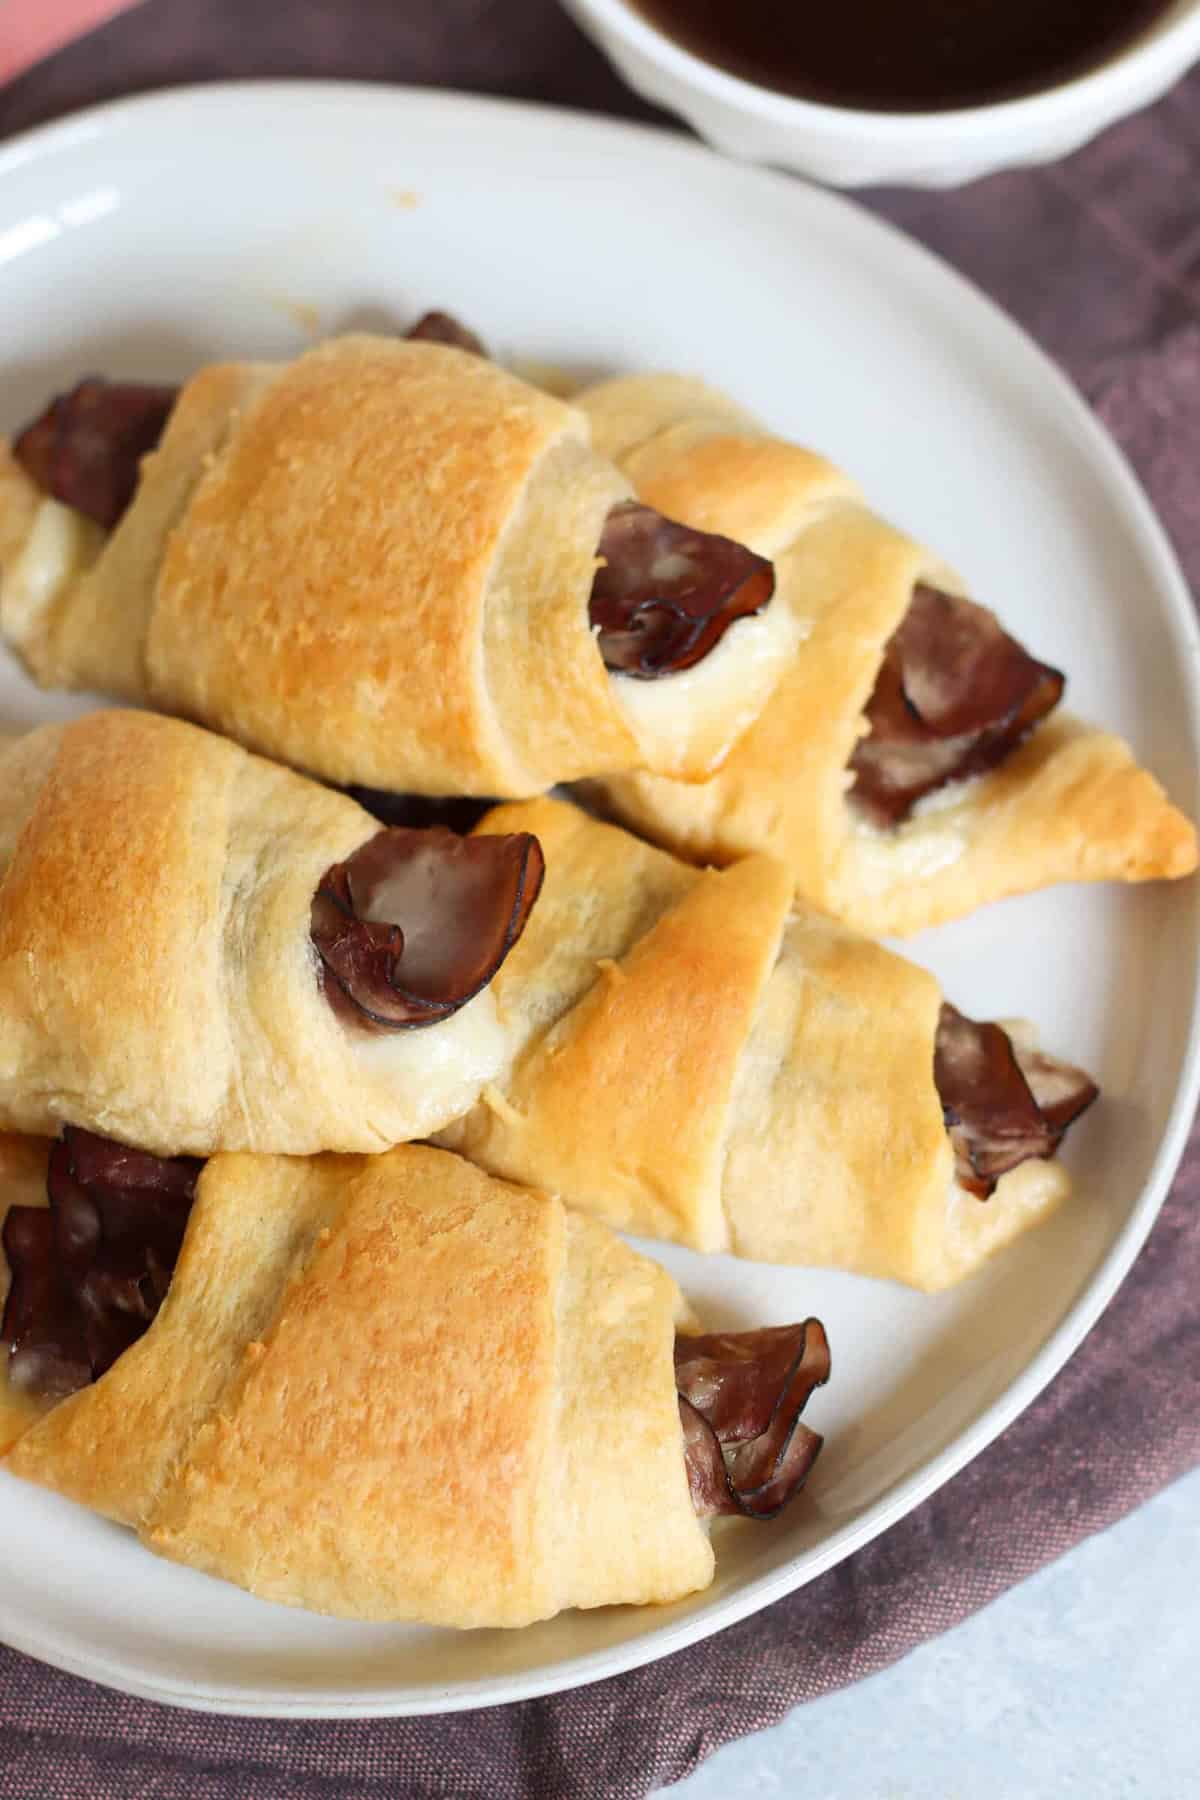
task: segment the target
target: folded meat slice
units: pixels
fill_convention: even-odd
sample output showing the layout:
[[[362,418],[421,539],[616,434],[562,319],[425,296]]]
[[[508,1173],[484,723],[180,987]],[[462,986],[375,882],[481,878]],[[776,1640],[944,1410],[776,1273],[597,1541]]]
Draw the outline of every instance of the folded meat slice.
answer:
[[[46,410],[19,433],[13,444],[13,455],[43,492],[107,529],[114,527],[130,503],[137,484],[141,458],[156,447],[178,396],[175,387],[88,377],[66,393],[55,397]]]
[[[202,1162],[193,1158],[161,1158],[69,1126],[50,1150],[47,1171],[48,1208],[14,1205],[6,1213],[2,1241],[11,1276],[0,1334],[9,1351],[8,1380],[15,1389],[41,1399],[60,1399],[100,1377],[149,1326],[165,1297],[180,1250]]]
[[[488,984],[519,937],[540,890],[545,864],[537,839],[525,833],[489,839],[465,838],[442,826],[429,829],[390,828],[373,836],[347,859],[326,870],[312,902],[311,931],[325,977],[325,990],[337,1012],[369,1030],[429,1025],[456,1012]]]
[[[451,314],[435,309],[426,312],[404,335],[411,341],[431,342],[461,349],[486,358],[487,352],[480,338]]]
[[[775,592],[772,564],[728,538],[682,525],[633,500],[614,507],[608,515],[597,551],[602,561],[591,592],[590,617],[607,668],[644,680],[688,670],[708,655],[735,621],[759,613]]]
[[[1068,1127],[1098,1098],[1099,1088],[1084,1071],[1037,1050],[1019,1048],[999,1024],[968,1019],[948,1003],[942,1003],[935,1046],[935,1078],[955,1158],[956,1180],[978,1199],[989,1199],[1002,1175],[1031,1159],[1054,1157]]]
[[[850,796],[875,824],[894,825],[906,818],[919,799],[943,786],[996,767],[1060,701],[1066,684],[1062,673],[1034,659],[1000,624],[988,608],[918,581],[903,620],[886,645],[882,665],[865,712],[870,731],[857,744],[849,764],[854,780]]]
[[[825,1333],[819,1321],[811,1318],[800,1324],[739,1332],[676,1337],[675,1369],[691,1496],[698,1515],[737,1514],[760,1520],[774,1517],[802,1487],[824,1440],[799,1421],[812,1392],[830,1378],[830,1353]]]

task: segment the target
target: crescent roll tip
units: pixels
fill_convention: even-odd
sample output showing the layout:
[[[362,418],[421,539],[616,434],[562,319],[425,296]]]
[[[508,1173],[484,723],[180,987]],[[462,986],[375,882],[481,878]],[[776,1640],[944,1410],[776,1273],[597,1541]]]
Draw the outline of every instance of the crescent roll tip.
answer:
[[[793,871],[799,898],[868,933],[905,935],[960,916],[989,901],[1063,881],[1175,879],[1196,868],[1196,830],[1119,738],[1054,714],[988,772],[930,793],[898,827],[878,828],[851,803],[849,761],[868,725],[865,713],[888,648],[922,583],[961,596],[961,583],[928,552],[869,510],[857,487],[820,459],[764,432],[743,411],[697,381],[648,375],[604,384],[576,396],[603,441],[651,505],[688,504],[707,529],[739,531],[775,558],[779,588],[797,622],[799,639],[793,660],[765,707],[708,784],[692,787],[646,771],[601,778],[588,786],[619,819],[692,860],[724,863],[759,850],[779,855]]]
[[[547,882],[529,932],[496,981],[511,1048],[505,1067],[471,1111],[439,1135],[439,1141],[506,1177],[543,1185],[617,1228],[758,1260],[835,1267],[933,1289],[961,1279],[1057,1205],[1070,1185],[1045,1136],[1029,1162],[993,1180],[986,1200],[960,1188],[934,1061],[945,1002],[934,975],[813,909],[793,906],[791,873],[777,859],[759,854],[702,872],[561,800],[548,798],[496,808],[477,831],[535,830],[547,849]]]

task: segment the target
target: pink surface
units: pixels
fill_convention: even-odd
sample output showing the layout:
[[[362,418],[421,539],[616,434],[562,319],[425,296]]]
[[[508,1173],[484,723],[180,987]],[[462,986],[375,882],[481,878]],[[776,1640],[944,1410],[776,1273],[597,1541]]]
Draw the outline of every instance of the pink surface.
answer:
[[[134,0],[0,0],[0,83],[8,82],[38,60],[129,7]]]

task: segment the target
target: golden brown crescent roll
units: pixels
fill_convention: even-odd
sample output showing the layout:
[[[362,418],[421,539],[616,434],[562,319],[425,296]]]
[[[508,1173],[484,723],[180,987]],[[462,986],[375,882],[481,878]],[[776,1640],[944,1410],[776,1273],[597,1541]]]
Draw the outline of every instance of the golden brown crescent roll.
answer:
[[[547,854],[547,879],[530,927],[495,982],[511,1050],[505,1070],[439,1139],[497,1174],[537,1183],[622,1229],[761,1260],[835,1266],[936,1290],[963,1277],[1058,1204],[1070,1187],[1063,1165],[1047,1156],[1062,1131],[1041,1130],[1007,1036],[995,1027],[975,1027],[945,1007],[933,975],[810,910],[792,911],[791,876],[779,861],[762,855],[704,873],[558,800],[497,807],[479,831],[535,830]],[[952,1017],[967,1037],[937,1085],[934,1064]],[[958,1169],[947,1128],[951,1100],[961,1101],[967,1135]],[[1015,1101],[1031,1131],[1018,1167],[1010,1155]],[[1066,1071],[1074,1116],[1096,1093],[1085,1077]],[[996,1033],[989,1070],[973,1033]],[[999,1106],[999,1144],[985,1143]]]
[[[97,1254],[83,1311],[45,1303],[52,1277],[76,1279],[79,1268],[31,1245],[41,1214],[14,1208],[3,1224],[21,1316],[4,1315],[12,1353],[4,1380],[42,1386],[33,1414],[10,1423],[5,1468],[135,1527],[149,1547],[276,1601],[358,1619],[404,1619],[449,1626],[519,1626],[569,1607],[673,1600],[710,1582],[714,1555],[699,1517],[733,1509],[733,1481],[766,1516],[801,1483],[821,1441],[797,1421],[810,1392],[828,1376],[828,1349],[816,1322],[727,1337],[675,1337],[686,1311],[673,1279],[599,1225],[547,1197],[497,1181],[441,1150],[407,1145],[374,1158],[217,1156],[180,1189],[180,1168],[71,1132],[51,1152],[51,1209],[73,1245],[81,1217],[117,1233]],[[177,1209],[191,1207],[164,1296],[136,1339],[68,1386],[71,1332],[89,1331],[118,1274],[132,1267],[129,1222],[141,1199],[141,1230],[160,1247],[172,1188]],[[747,1378],[764,1433],[758,1449],[747,1440]],[[726,1473],[720,1448],[735,1406],[742,1420]]]
[[[696,664],[646,680],[606,663],[604,628],[589,615],[597,570],[620,560],[607,527],[630,499],[627,480],[590,446],[587,417],[478,356],[442,344],[352,336],[326,342],[286,365],[234,364],[205,367],[179,393],[92,381],[59,398],[0,461],[0,627],[39,684],[96,689],[200,721],[255,749],[334,782],[439,794],[527,795],[574,776],[646,766],[693,780],[712,771],[759,709],[789,658],[794,636],[789,609],[769,604],[770,569],[738,548],[738,567],[754,565],[755,592]],[[155,442],[129,505],[97,465]],[[139,395],[152,406],[149,436],[128,435]],[[652,559],[647,573],[662,573],[672,557]]]
[[[906,934],[967,913],[985,902],[1062,881],[1137,880],[1188,875],[1197,865],[1196,833],[1120,738],[1057,714],[1040,725],[990,769],[926,793],[897,824],[879,823],[851,794],[851,758],[859,759],[890,646],[918,595],[947,609],[963,591],[959,580],[927,551],[870,511],[856,485],[820,457],[767,434],[748,414],[699,381],[668,375],[610,380],[575,397],[592,422],[594,444],[618,463],[648,505],[681,513],[703,530],[727,532],[775,562],[779,595],[792,610],[801,636],[791,666],[758,719],[711,781],[689,787],[650,772],[619,775],[599,784],[606,806],[635,828],[694,860],[726,862],[750,852],[772,851],[792,870],[800,897],[860,930]],[[1061,676],[1028,659],[979,607],[966,612],[1028,670],[1054,688],[1039,702],[1042,713],[1061,690]],[[925,672],[936,704],[938,678],[953,677],[958,649],[950,649],[950,669]],[[1023,718],[1015,700],[1004,744],[1020,739]]]
[[[0,1128],[50,1134],[68,1120],[165,1154],[235,1148],[307,1153],[326,1148],[371,1151],[429,1132],[465,1109],[501,1063],[504,1039],[487,986],[457,1006],[386,991],[397,1017],[430,1021],[393,1027],[353,1004],[365,984],[373,1004],[391,956],[389,925],[360,924],[347,909],[343,876],[398,845],[417,848],[397,877],[392,924],[408,925],[413,955],[434,962],[455,940],[421,886],[444,851],[453,870],[461,864],[460,842],[447,833],[384,833],[355,802],[195,727],[149,714],[112,711],[35,731],[0,748]],[[487,888],[471,898],[483,924],[491,920],[490,958],[468,970],[474,983],[521,926],[514,895],[524,866],[516,861],[494,906]],[[355,931],[370,940],[354,967]],[[328,918],[313,911],[319,887]]]

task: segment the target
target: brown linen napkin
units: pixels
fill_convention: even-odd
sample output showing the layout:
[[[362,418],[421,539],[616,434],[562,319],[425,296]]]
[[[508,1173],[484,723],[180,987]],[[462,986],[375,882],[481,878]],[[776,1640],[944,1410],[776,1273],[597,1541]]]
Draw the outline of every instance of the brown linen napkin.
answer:
[[[720,1744],[775,1722],[792,1706],[863,1677],[955,1623],[1200,1461],[1200,1417],[1191,1399],[1200,1355],[1200,1135],[1195,1134],[1169,1201],[1132,1275],[1078,1354],[1037,1403],[957,1479],[872,1546],[787,1600],[682,1654],[573,1694],[444,1719],[289,1724],[186,1715],[118,1696],[0,1649],[0,1800],[389,1800],[395,1795],[485,1800],[633,1800],[684,1775]],[[1200,574],[1200,276],[1198,72],[1151,111],[1053,169],[1000,176],[953,193],[878,193],[869,201],[987,287],[1070,370],[1135,461],[1197,584]],[[296,0],[266,9],[229,0],[149,0],[0,91],[0,138],[75,106],[152,85],[225,76],[320,74],[449,84],[648,117],[550,0],[443,0],[435,10],[383,0]]]

